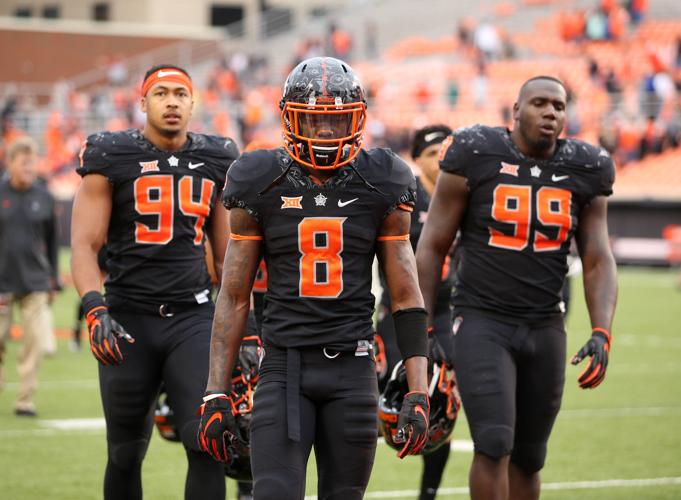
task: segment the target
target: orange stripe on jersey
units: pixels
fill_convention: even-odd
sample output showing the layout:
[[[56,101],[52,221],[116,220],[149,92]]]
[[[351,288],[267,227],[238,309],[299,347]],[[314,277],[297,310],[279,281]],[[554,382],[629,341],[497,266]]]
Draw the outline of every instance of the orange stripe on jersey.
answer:
[[[230,233],[230,238],[237,241],[260,241],[264,239],[261,235],[241,235],[234,233]]]
[[[414,209],[413,206],[406,204],[400,204],[396,207],[407,212],[413,212]]]
[[[410,238],[409,234],[404,234],[406,235],[386,236],[380,236],[376,239],[379,241],[408,241]]]

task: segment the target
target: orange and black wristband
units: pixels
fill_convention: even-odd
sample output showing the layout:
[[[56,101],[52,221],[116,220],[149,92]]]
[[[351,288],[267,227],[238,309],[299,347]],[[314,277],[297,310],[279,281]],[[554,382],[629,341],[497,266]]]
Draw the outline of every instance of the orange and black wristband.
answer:
[[[597,327],[596,328],[592,328],[592,335],[598,332],[605,336],[607,340],[608,344],[611,344],[611,333],[607,330],[603,328]]]

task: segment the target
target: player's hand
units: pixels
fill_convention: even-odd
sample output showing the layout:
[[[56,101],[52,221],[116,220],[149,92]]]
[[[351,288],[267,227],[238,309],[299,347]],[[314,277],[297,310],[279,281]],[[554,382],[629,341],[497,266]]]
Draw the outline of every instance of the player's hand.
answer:
[[[235,419],[232,399],[223,393],[213,394],[207,391],[205,399],[213,397],[203,403],[199,409],[199,413],[201,417],[198,435],[198,439],[201,449],[211,455],[215,460],[229,464],[234,458],[234,447],[240,438]]]
[[[134,343],[133,337],[117,322],[111,317],[100,293],[98,292],[88,292],[83,298],[83,307],[86,312],[86,321],[89,334],[90,344],[91,350],[96,359],[103,365],[120,365],[123,361],[123,356],[118,346],[117,339],[123,339],[130,343]]]
[[[574,366],[579,363],[587,356],[591,357],[590,363],[579,376],[578,381],[581,388],[585,389],[589,388],[592,389],[596,387],[604,380],[609,359],[609,353],[611,341],[610,333],[603,329],[595,329],[591,337],[587,342],[572,358],[571,362]]]
[[[402,407],[398,419],[398,429],[397,434],[394,439],[396,443],[405,443],[401,451],[396,455],[401,459],[408,455],[416,455],[420,453],[427,440],[429,419],[429,399],[427,393],[414,391],[406,394],[403,400]]]
[[[252,336],[243,337],[239,352],[239,360],[242,370],[242,372],[248,382],[249,381],[255,379],[258,374],[261,352],[262,348],[260,338],[256,335]]]

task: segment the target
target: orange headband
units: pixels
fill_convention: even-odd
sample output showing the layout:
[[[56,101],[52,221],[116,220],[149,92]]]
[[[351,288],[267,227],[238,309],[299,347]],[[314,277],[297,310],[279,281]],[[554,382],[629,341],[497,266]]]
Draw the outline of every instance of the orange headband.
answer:
[[[143,83],[141,91],[142,96],[146,96],[147,93],[152,86],[160,82],[174,82],[186,86],[191,94],[193,94],[193,89],[191,79],[183,72],[174,68],[161,68],[147,77]]]

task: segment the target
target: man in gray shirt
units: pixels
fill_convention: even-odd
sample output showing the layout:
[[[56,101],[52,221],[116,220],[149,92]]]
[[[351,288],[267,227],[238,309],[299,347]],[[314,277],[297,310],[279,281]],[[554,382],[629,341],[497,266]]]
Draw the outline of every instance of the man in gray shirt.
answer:
[[[15,405],[15,414],[21,416],[36,416],[33,395],[37,387],[38,369],[44,353],[56,350],[50,305],[53,292],[59,287],[57,229],[54,199],[43,182],[37,179],[37,150],[35,142],[30,137],[23,137],[16,140],[9,146],[8,153],[7,175],[0,178],[0,370],[10,330],[13,302],[20,305],[23,328],[23,345],[20,352],[17,366],[20,379],[20,384]],[[2,375],[0,371],[0,388],[2,385]]]

